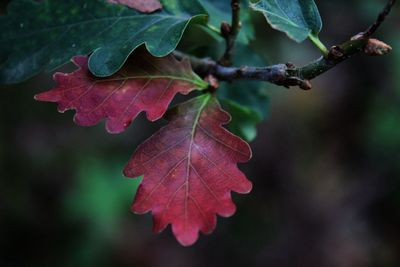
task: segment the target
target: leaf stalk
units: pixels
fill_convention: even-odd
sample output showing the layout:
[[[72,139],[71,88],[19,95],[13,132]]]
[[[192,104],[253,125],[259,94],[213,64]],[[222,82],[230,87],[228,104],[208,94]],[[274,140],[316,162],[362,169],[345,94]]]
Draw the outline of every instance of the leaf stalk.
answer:
[[[308,37],[313,44],[318,48],[325,57],[328,56],[329,52],[329,51],[326,46],[322,43],[318,36],[319,35],[310,34]]]

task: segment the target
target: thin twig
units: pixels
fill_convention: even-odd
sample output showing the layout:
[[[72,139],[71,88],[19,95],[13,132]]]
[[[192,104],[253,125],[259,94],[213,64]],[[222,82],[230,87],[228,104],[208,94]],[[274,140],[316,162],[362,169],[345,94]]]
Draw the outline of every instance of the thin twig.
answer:
[[[326,72],[356,54],[364,52],[364,49],[368,43],[370,38],[376,31],[380,27],[382,23],[389,14],[396,0],[389,0],[388,4],[380,14],[376,22],[365,31],[355,36],[349,40],[341,44],[331,48],[328,56],[320,58],[302,67],[297,67],[292,64],[280,64],[264,67],[251,67],[247,66],[239,67],[231,67],[212,60],[208,58],[201,59],[178,52],[174,52],[175,56],[180,59],[188,57],[192,64],[193,69],[200,75],[204,77],[211,74],[221,81],[248,80],[253,80],[264,81],[287,87],[294,86],[298,86],[303,89],[310,89],[311,85],[310,80],[311,80]]]
[[[219,61],[221,65],[228,66],[232,65],[232,58],[234,50],[235,42],[240,30],[241,25],[240,18],[240,0],[231,0],[232,17],[231,24],[232,25],[230,25],[225,22],[224,21],[221,25],[221,33],[224,38],[225,38],[226,42],[226,48],[225,52],[223,56]]]
[[[390,13],[393,7],[396,2],[396,0],[389,0],[382,12],[381,12],[377,18],[376,22],[367,29],[363,34],[365,38],[370,38],[377,30],[385,20],[386,18]]]

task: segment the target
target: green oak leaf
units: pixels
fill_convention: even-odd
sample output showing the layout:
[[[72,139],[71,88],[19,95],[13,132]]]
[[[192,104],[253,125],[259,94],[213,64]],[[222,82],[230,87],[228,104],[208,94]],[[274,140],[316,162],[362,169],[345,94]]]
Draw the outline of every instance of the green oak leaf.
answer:
[[[232,115],[232,121],[227,127],[233,132],[249,142],[254,140],[256,136],[256,126],[266,118],[269,106],[269,99],[265,90],[269,87],[265,83],[257,81],[237,81],[233,84],[227,83],[221,83],[220,88],[217,90],[218,96],[224,106]],[[241,66],[239,65],[265,66],[266,62],[256,53],[252,49],[245,45],[239,43],[236,48],[236,51],[234,59],[235,65]]]
[[[255,3],[251,3],[251,7],[255,10],[263,13],[270,25],[275,29],[284,32],[292,39],[299,43],[304,41],[305,39],[310,38],[318,39],[318,35],[322,28],[322,21],[317,7],[314,0],[261,0]]]
[[[253,109],[239,104],[237,102],[226,99],[221,101],[221,103],[225,109],[229,110],[230,116],[231,114],[232,119],[228,126],[229,130],[236,134],[248,142],[252,141],[256,138],[257,134],[257,130],[256,125],[263,121],[263,118],[260,113]]]
[[[238,85],[223,84],[218,90],[218,95],[224,107],[232,115],[232,120],[228,126],[229,130],[238,135],[249,142],[253,141],[256,137],[257,133],[256,127],[260,123],[267,117],[269,106],[269,99],[265,91],[265,89],[260,82],[238,82]]]
[[[207,16],[206,12],[200,3],[195,0],[190,1],[162,0],[163,10],[155,13],[145,14],[121,5],[108,4],[105,0],[78,1],[74,0],[46,0],[40,3],[32,0],[15,0],[9,5],[7,15],[0,17],[0,83],[16,83],[27,79],[37,74],[42,70],[51,71],[68,62],[74,55],[86,55],[92,53],[89,63],[90,70],[94,75],[102,77],[111,75],[120,69],[130,54],[141,44],[145,44],[150,53],[158,57],[165,56],[175,49],[189,23],[194,20],[205,24]]]
[[[223,21],[231,23],[231,0],[217,0],[219,1],[211,0],[199,0],[203,5],[207,11],[209,15],[209,21],[208,26],[215,29],[219,30],[220,26]],[[254,39],[255,31],[253,25],[251,21],[250,14],[249,4],[247,0],[241,0],[241,21],[242,25],[241,30],[239,33],[238,40],[239,41],[245,44],[249,44],[250,40]]]

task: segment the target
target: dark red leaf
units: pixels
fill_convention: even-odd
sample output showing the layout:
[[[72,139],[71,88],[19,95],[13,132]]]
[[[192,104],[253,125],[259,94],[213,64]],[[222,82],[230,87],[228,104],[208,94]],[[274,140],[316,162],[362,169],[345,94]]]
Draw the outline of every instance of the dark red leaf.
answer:
[[[136,177],[144,175],[143,181],[139,188],[132,208],[134,212],[141,214],[151,211],[154,217],[154,232],[160,232],[171,223],[173,232],[180,243],[185,246],[193,244],[198,238],[199,231],[206,234],[211,233],[216,225],[216,214],[226,217],[233,215],[236,208],[232,201],[230,192],[247,193],[251,191],[252,184],[237,167],[237,162],[247,162],[251,157],[251,151],[248,144],[222,127],[230,121],[230,115],[223,111],[214,96],[206,94],[180,105],[168,113],[167,117],[169,124],[139,146],[123,172],[129,177]]]
[[[166,111],[174,96],[178,93],[187,94],[195,89],[202,89],[208,87],[207,83],[202,80],[192,71],[189,60],[178,61],[171,55],[161,58],[153,57],[143,49],[138,49],[130,59],[130,63],[113,76],[105,78],[99,78],[92,75],[88,69],[88,59],[84,56],[75,57],[72,62],[80,68],[71,74],[55,73],[54,78],[58,85],[53,89],[35,96],[38,101],[58,102],[58,110],[62,112],[71,109],[77,110],[74,120],[77,124],[84,126],[93,126],[103,119],[107,119],[106,128],[111,133],[119,133],[127,128],[140,112],[145,111],[149,120],[154,121],[161,118]]]
[[[162,6],[158,0],[106,0],[110,3],[119,4],[125,5],[131,8],[133,8],[141,12],[145,13],[149,13],[153,12],[162,8]]]

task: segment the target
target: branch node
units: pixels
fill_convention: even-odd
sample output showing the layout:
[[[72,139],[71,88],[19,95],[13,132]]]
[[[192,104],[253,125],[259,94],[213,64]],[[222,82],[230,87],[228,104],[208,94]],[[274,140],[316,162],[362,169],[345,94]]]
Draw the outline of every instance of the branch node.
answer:
[[[312,85],[310,80],[303,80],[299,85],[300,88],[304,90],[310,90],[312,89]]]
[[[230,36],[232,30],[231,25],[227,22],[223,21],[221,24],[220,28],[221,32],[221,36],[226,39],[227,38],[229,38],[229,34]]]
[[[343,58],[345,55],[345,51],[339,46],[332,46],[329,50],[329,52],[327,58],[330,60],[337,60]]]
[[[217,78],[212,74],[209,74],[203,79],[209,84],[209,88],[207,88],[211,91],[216,91],[219,87],[219,82]]]
[[[288,69],[295,69],[296,67],[294,63],[288,62],[285,64]]]
[[[392,51],[392,47],[389,45],[377,39],[369,39],[368,42],[364,48],[364,53],[369,56],[382,56],[388,54]]]
[[[240,0],[231,0],[232,17],[231,24],[224,22],[221,25],[221,35],[225,38],[226,42],[226,49],[223,56],[219,61],[220,64],[224,66],[228,66],[232,65],[232,60],[236,39],[239,33],[241,27],[240,16]]]

